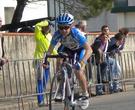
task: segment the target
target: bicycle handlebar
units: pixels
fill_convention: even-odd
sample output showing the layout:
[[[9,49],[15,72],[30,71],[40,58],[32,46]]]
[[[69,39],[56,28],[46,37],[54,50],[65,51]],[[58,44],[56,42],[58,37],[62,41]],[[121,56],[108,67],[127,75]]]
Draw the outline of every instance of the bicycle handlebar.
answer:
[[[75,57],[73,56],[71,56],[64,53],[60,53],[56,55],[49,55],[45,54],[44,59],[44,64],[45,64],[49,63],[47,61],[48,58],[67,58],[71,59]]]

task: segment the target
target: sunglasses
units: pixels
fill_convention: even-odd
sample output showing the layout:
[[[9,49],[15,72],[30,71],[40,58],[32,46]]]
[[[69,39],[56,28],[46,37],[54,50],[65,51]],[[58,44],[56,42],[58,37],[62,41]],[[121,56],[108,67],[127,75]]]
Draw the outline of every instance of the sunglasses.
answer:
[[[58,25],[58,29],[61,30],[67,30],[71,27],[69,26],[62,26]]]

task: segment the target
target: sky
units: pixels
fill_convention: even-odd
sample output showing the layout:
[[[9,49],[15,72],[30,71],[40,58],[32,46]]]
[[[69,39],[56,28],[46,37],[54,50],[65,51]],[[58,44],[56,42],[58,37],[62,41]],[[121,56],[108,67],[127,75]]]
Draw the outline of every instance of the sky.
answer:
[[[28,4],[25,8],[23,14],[22,20],[20,21],[23,21],[35,19],[40,18],[47,17],[47,2],[45,1],[41,1],[43,2],[40,2],[36,3],[38,2],[34,3],[36,2]]]

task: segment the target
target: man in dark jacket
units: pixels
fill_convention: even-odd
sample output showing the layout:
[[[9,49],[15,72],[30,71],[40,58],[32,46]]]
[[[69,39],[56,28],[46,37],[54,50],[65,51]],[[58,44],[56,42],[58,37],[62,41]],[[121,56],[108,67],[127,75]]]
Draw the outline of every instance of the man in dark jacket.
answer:
[[[110,86],[111,92],[118,92],[116,91],[120,90],[120,86],[118,84],[118,79],[120,79],[121,75],[121,68],[119,64],[119,62],[118,62],[116,57],[117,53],[119,54],[121,49],[120,49],[123,44],[123,42],[125,35],[124,37],[123,33],[122,33],[118,32],[120,33],[115,34],[115,36],[111,38],[109,43],[107,52],[109,53],[108,56],[108,61],[107,59],[110,69],[110,79],[112,83],[113,81],[112,85],[111,83],[112,87]]]

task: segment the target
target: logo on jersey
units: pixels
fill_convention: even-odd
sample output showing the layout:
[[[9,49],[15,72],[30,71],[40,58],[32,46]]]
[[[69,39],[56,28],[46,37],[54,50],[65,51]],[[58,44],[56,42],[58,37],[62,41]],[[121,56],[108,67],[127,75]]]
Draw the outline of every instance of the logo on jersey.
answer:
[[[67,36],[66,38],[62,39],[61,43],[66,47],[72,50],[75,50],[79,48],[79,43],[72,37],[71,36],[71,35]]]

